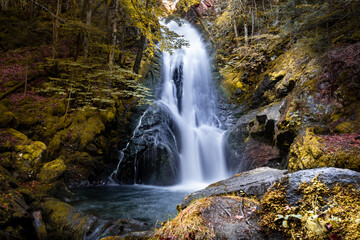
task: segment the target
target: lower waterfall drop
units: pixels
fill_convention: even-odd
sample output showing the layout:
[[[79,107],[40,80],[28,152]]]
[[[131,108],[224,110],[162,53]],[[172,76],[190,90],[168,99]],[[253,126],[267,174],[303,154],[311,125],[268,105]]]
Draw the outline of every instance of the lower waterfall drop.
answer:
[[[220,127],[221,124],[216,115],[216,94],[214,89],[208,55],[200,34],[189,23],[184,22],[180,25],[173,21],[165,25],[171,30],[182,36],[190,44],[175,51],[171,54],[167,52],[163,52],[163,82],[161,98],[157,103],[166,106],[179,130],[179,135],[177,141],[179,146],[180,170],[180,184],[207,183],[223,179],[227,177],[227,170],[223,142],[224,131]]]

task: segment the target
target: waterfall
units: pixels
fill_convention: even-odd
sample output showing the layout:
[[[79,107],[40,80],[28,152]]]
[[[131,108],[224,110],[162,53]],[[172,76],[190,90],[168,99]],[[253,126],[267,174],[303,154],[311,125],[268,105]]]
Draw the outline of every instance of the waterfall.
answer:
[[[194,182],[208,182],[222,179],[226,177],[227,173],[223,143],[224,131],[220,129],[220,123],[215,113],[216,107],[216,95],[214,89],[208,55],[200,34],[189,23],[185,22],[180,25],[173,21],[166,25],[171,30],[182,36],[188,41],[189,45],[175,51],[171,54],[167,52],[163,52],[163,83],[161,97],[157,103],[166,106],[179,130],[178,142],[179,146],[180,166],[180,181],[184,184]]]
[[[110,177],[109,183],[114,181],[127,184],[134,183],[157,185],[169,185],[176,184],[198,186],[228,177],[224,151],[224,131],[219,120],[216,115],[216,102],[217,98],[213,83],[208,54],[201,36],[196,29],[186,22],[180,24],[172,21],[165,25],[171,30],[184,37],[189,45],[173,51],[172,54],[163,51],[162,60],[162,80],[158,90],[157,98],[142,115],[135,129],[129,142],[121,152],[117,168]]]

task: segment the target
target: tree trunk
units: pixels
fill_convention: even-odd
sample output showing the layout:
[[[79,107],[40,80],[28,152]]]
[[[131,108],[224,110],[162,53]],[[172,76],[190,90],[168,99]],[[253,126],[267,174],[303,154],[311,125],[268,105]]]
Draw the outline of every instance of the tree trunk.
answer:
[[[91,22],[91,0],[85,0],[84,5],[84,6],[86,10],[85,14],[85,18],[86,32],[84,38],[84,60],[86,63],[89,53],[89,44],[90,30],[89,30]]]
[[[115,8],[113,14],[112,20],[113,20],[112,30],[111,47],[109,54],[109,59],[108,61],[109,69],[112,70],[113,66],[114,57],[116,45],[117,40],[116,36],[117,30],[118,12],[118,8],[119,4],[117,0],[115,0]]]
[[[251,10],[252,19],[252,23],[251,36],[253,37],[254,36],[255,24],[255,19],[254,12],[255,10],[253,6]]]
[[[137,74],[138,74],[140,69],[142,57],[143,56],[143,52],[145,45],[146,41],[146,37],[141,33],[141,35],[138,46],[138,50],[135,62],[133,67],[133,71]]]
[[[233,22],[234,31],[237,44],[237,48],[238,47],[240,46],[238,38],[238,33],[236,20],[235,13],[235,9],[234,4],[235,3],[231,2],[231,10],[232,14]]]
[[[54,18],[53,29],[53,39],[52,54],[52,58],[55,59],[57,54],[58,36],[58,31],[60,22],[59,21],[59,17],[61,9],[61,0],[57,0],[56,17]]]
[[[247,47],[248,43],[248,28],[246,20],[244,22],[244,34],[245,44]]]

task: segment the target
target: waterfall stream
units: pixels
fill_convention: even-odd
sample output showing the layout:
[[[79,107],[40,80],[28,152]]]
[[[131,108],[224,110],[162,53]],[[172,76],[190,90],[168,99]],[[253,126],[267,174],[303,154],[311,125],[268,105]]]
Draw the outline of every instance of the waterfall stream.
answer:
[[[158,95],[154,105],[150,107],[141,117],[133,133],[130,141],[121,152],[117,168],[110,177],[110,183],[114,183],[113,179],[122,183],[138,183],[160,185],[170,185],[178,183],[182,185],[201,185],[223,179],[228,176],[223,145],[224,131],[216,114],[216,104],[217,98],[213,82],[206,46],[199,32],[190,24],[184,21],[180,24],[174,21],[165,24],[168,28],[184,38],[189,44],[171,52],[163,52],[162,61],[162,79]]]
[[[220,129],[220,123],[215,112],[216,95],[214,90],[208,55],[200,34],[190,24],[185,22],[180,27],[177,22],[172,21],[166,25],[171,30],[182,36],[188,41],[189,45],[173,52],[174,53],[163,52],[163,84],[161,98],[157,103],[166,106],[172,117],[179,129],[180,135],[178,138],[179,143],[180,169],[180,182],[183,184],[194,182],[209,182],[225,178],[227,174],[226,165],[223,148],[223,141],[224,131]]]

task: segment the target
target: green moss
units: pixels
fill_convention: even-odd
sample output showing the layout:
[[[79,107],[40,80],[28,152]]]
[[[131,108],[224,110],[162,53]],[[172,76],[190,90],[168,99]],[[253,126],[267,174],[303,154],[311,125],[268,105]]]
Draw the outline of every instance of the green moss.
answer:
[[[70,205],[55,199],[48,199],[44,203],[40,203],[40,207],[44,210],[44,218],[49,239],[68,239],[81,240],[83,239],[86,228],[87,217],[84,216],[77,212],[75,208]]]
[[[54,181],[64,174],[64,173],[66,169],[66,165],[64,163],[64,161],[60,159],[57,159],[55,160],[45,164],[41,169],[40,172],[37,177],[41,183],[50,183]]]
[[[5,159],[4,166],[9,166],[9,165],[13,168],[17,176],[23,180],[29,179],[35,176],[35,175],[39,170],[42,164],[43,155],[47,147],[43,142],[37,141],[33,141],[27,138],[27,136],[19,132],[14,129],[7,129],[0,132],[0,137],[7,142],[9,152],[1,155]]]
[[[0,105],[0,128],[15,127],[16,127],[18,123],[18,119],[16,118],[15,114],[7,110],[6,107],[1,104]]]
[[[318,136],[314,133],[312,128],[307,128],[306,131],[297,136],[290,148],[289,159],[289,170],[293,172],[298,170],[322,167],[333,167],[346,168],[356,170],[360,169],[360,163],[358,160],[360,157],[360,149],[350,144],[345,144],[348,140],[343,136],[337,136],[338,140],[334,140],[336,137],[329,135]]]
[[[341,186],[337,185],[333,188],[329,188],[316,177],[309,183],[301,183],[298,190],[298,194],[302,197],[295,205],[287,206],[286,197],[286,188],[287,182],[278,183],[267,192],[261,202],[261,209],[259,213],[261,215],[261,219],[259,223],[265,231],[276,231],[281,232],[289,239],[329,239],[330,235],[339,239],[358,239],[360,235],[360,192],[350,186]]]
[[[83,132],[80,136],[80,147],[83,148],[90,142],[94,140],[95,136],[100,133],[105,129],[105,127],[101,120],[99,118],[95,117],[91,117],[87,120],[85,128]]]

